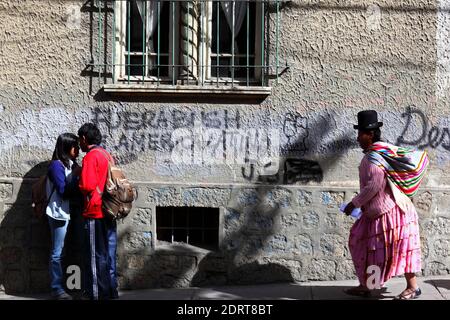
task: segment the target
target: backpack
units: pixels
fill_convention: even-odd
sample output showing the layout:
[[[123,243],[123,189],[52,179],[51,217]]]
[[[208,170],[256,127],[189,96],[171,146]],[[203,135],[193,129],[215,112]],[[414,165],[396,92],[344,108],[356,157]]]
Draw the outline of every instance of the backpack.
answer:
[[[98,190],[102,197],[102,209],[106,217],[107,217],[113,220],[124,219],[130,212],[132,208],[132,202],[137,199],[137,189],[130,183],[121,169],[115,165],[114,160],[102,149],[98,148],[97,150],[102,152],[108,160],[108,165],[107,178],[103,193]]]
[[[54,187],[51,194],[49,198],[47,196],[46,187],[48,176],[43,174],[32,186],[32,191],[31,195],[32,199],[32,215],[37,218],[40,219],[45,215],[46,209],[55,189]]]

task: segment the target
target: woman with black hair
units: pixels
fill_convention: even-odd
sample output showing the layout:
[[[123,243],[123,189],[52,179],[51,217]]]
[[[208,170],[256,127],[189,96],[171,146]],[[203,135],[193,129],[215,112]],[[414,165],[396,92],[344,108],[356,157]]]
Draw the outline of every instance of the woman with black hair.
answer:
[[[71,133],[63,133],[58,137],[52,159],[48,169],[48,177],[46,189],[49,202],[45,212],[47,216],[51,233],[51,242],[52,240],[49,268],[51,284],[51,294],[54,299],[63,300],[71,299],[71,296],[65,291],[63,283],[62,258],[65,240],[70,217],[70,197],[77,192],[80,169],[75,161],[79,154],[79,146],[78,137]]]
[[[421,247],[419,231],[418,214],[411,200],[412,195],[416,194],[429,162],[426,152],[400,147],[381,141],[381,127],[383,123],[378,121],[377,111],[372,110],[365,110],[358,113],[358,124],[353,127],[359,131],[357,140],[364,153],[359,169],[360,191],[344,209],[346,214],[350,215],[354,208],[361,208],[363,214],[354,224],[351,229],[349,239],[349,247],[352,259],[360,285],[344,291],[348,294],[369,297],[372,289],[381,289],[384,283],[393,277],[404,275],[406,282],[406,288],[395,299],[405,300],[417,298],[421,293],[415,274],[421,272]]]

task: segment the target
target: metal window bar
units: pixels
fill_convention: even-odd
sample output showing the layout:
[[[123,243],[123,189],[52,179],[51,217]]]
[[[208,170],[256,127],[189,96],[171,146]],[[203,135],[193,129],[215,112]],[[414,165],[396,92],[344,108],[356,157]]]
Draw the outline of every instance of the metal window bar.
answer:
[[[192,242],[190,238],[191,231],[200,231],[201,238],[200,240],[202,245],[206,245],[206,232],[211,231],[219,232],[218,226],[211,226],[207,227],[206,224],[207,213],[205,208],[194,208],[197,210],[201,220],[200,225],[191,225],[191,222],[189,218],[192,211],[191,207],[179,208],[184,210],[176,213],[176,207],[170,207],[170,221],[169,225],[157,226],[157,232],[165,230],[166,231],[170,231],[170,239],[165,238],[172,243],[180,241],[190,244]],[[180,217],[181,214],[186,214],[186,218],[184,222],[177,226],[176,227],[175,220],[176,216]],[[177,233],[177,231],[186,231],[185,235]],[[165,212],[160,214],[166,214]],[[183,235],[183,237],[179,236]]]
[[[265,34],[264,29],[265,25],[264,8],[264,4],[265,0],[261,0],[261,20],[262,18],[261,27],[261,43],[262,41],[261,48],[261,65],[262,69],[261,76],[261,86],[264,86],[265,83],[264,78],[265,73],[264,64],[265,64],[264,60],[264,56],[265,52],[264,53],[265,41]]]
[[[249,1],[247,1],[246,5],[247,13],[246,11],[247,28],[246,47],[246,70],[247,80],[246,84],[248,88],[249,85],[249,35],[249,29],[250,25],[249,23],[250,18]]]
[[[127,32],[128,38],[127,38],[128,58],[128,69],[127,67],[128,73],[128,84],[130,84],[131,66],[130,68],[131,62],[131,55],[130,57],[131,45],[131,2],[129,1],[127,1]]]
[[[96,4],[98,8],[98,12],[99,16],[98,21],[98,34],[100,35],[102,32],[102,22],[101,5],[100,0],[96,0]],[[99,35],[97,40],[98,50],[98,57],[97,61],[100,62],[102,61],[102,56],[101,52],[102,46],[102,37],[100,36]],[[103,68],[99,68],[98,78],[99,82],[99,85],[101,85],[101,69]]]
[[[145,1],[144,4],[143,8],[144,12],[144,17],[142,25],[143,30],[142,35],[142,64],[143,62],[142,71],[142,81],[144,84],[146,72],[146,60],[145,62],[147,51],[147,1]]]
[[[220,21],[219,23],[220,17],[220,3],[221,2],[217,1],[217,38],[216,42],[217,46],[217,54],[219,54],[221,52],[219,51],[220,47],[219,43],[220,35],[219,31],[220,29]],[[216,73],[217,87],[219,87],[220,68],[219,67],[219,57],[217,57],[216,60],[217,70],[216,68]]]
[[[158,12],[157,17],[158,15],[157,30],[158,34],[157,35],[157,42],[158,40],[157,47],[157,86],[159,86],[160,82],[160,57],[161,53],[160,52],[160,22],[161,8],[161,4],[160,0],[158,0],[158,3],[157,8]]]
[[[189,244],[189,233],[190,229],[189,220],[189,212],[190,214],[189,210],[190,210],[188,206],[186,217],[186,243]]]
[[[280,0],[246,0],[246,27],[247,31],[245,56],[246,80],[245,84],[249,86],[251,81],[250,70],[258,66],[261,70],[260,85],[265,86],[269,68],[275,67],[276,84],[280,74],[279,48],[281,19],[280,15]],[[99,67],[98,73],[100,81],[102,70],[105,76],[109,67],[107,58],[103,63],[102,53],[107,53],[102,49],[103,41],[103,22],[101,2],[104,2],[103,11],[106,15],[112,8],[113,20],[111,29],[112,37],[112,57],[111,62],[112,80],[114,84],[118,78],[116,67],[123,66],[128,70],[126,79],[129,85],[132,79],[131,72],[131,67],[138,65],[131,62],[132,53],[131,48],[131,0],[96,0],[98,12],[98,57],[97,61],[88,65]],[[147,77],[149,57],[156,55],[157,62],[156,66],[157,72],[156,82],[158,86],[162,82],[161,67],[168,67],[172,69],[172,84],[176,85],[177,68],[186,66],[176,64],[176,54],[177,50],[175,29],[176,21],[176,2],[188,1],[189,6],[193,5],[192,0],[156,0],[158,13],[157,26],[158,49],[156,54],[148,52],[146,19],[148,19],[148,11],[147,2],[152,0],[145,0],[143,28],[143,39],[142,66],[142,82],[156,80],[151,77]],[[220,64],[220,57],[224,57],[220,52],[220,12],[220,2],[231,0],[215,0],[217,7],[217,56],[211,53],[207,56],[216,59],[216,87],[221,82],[220,69],[227,67],[231,67],[231,85],[234,86],[236,78],[236,68],[242,67],[239,62],[236,66],[236,59],[242,57],[235,53],[235,34],[236,2],[241,0],[232,0],[232,41],[231,64]],[[167,64],[161,64],[161,57],[168,54],[161,54],[161,1],[170,1],[172,18],[172,61]],[[254,57],[250,52],[249,38],[250,30],[250,2],[261,2],[260,35],[261,45],[256,50],[260,49],[260,65],[255,60],[254,65],[250,65],[250,58]],[[187,68],[188,77],[187,81],[189,85],[190,75],[196,66],[200,72],[200,81],[196,81],[197,85],[203,85],[210,82],[205,82],[205,68],[209,64],[205,56],[204,41],[208,39],[203,15],[206,15],[205,3],[214,1],[212,0],[198,0],[201,8],[199,17],[201,21],[200,25],[201,37],[200,41],[201,49],[199,62],[192,61],[191,69]],[[266,14],[270,15],[265,3],[275,2],[275,65],[266,64],[266,58],[269,54],[266,49]],[[127,10],[125,20],[127,39],[125,55],[126,63],[117,63],[117,42],[117,29],[118,10]],[[115,4],[122,1],[126,1],[125,7]],[[107,1],[113,3],[111,8],[107,5]],[[190,41],[190,32],[188,32],[188,40]],[[108,28],[105,23],[106,33]],[[284,69],[288,68],[287,64]]]
[[[174,241],[174,229],[175,231],[174,224],[174,209],[172,206],[171,211],[171,243],[175,242]]]
[[[199,60],[200,64],[200,80],[201,86],[204,86],[204,43],[206,38],[205,35],[203,23],[205,14],[204,9],[204,2],[200,2],[201,7],[200,10],[200,37],[201,55]]]
[[[279,50],[278,44],[279,40],[279,10],[280,8],[279,3],[280,5],[279,0],[276,0],[276,38],[275,42],[276,50],[275,49],[276,63],[276,84],[278,84],[278,73],[279,59],[279,55],[278,48]]]
[[[172,8],[172,64],[175,65],[175,30],[174,26],[175,16],[175,1],[173,1],[171,2]],[[176,68],[172,67],[172,85],[175,85],[175,69]]]
[[[234,66],[235,62],[234,57],[234,53],[235,33],[235,5],[236,1],[232,1],[232,24],[231,31],[232,29],[231,46],[231,53],[232,55],[231,60],[232,68],[231,66],[232,83],[232,87],[234,87],[234,72],[235,68]],[[247,39],[249,35],[247,33]]]
[[[112,51],[111,62],[112,70],[111,68],[112,78],[112,83],[115,83],[116,79],[116,69],[114,65],[116,57],[116,9],[116,5],[115,0],[112,4],[113,10],[113,20],[112,25],[111,40]]]

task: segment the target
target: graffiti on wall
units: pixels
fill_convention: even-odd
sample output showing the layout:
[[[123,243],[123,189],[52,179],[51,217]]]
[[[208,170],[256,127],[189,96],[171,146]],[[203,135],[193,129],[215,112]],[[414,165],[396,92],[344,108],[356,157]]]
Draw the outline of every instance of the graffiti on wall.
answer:
[[[289,112],[285,115],[283,123],[283,133],[287,139],[287,142],[283,146],[283,150],[287,150],[295,152],[307,152],[306,140],[309,135],[308,118],[298,113]]]
[[[450,134],[449,127],[442,127],[430,124],[430,122],[426,115],[419,109],[412,107],[407,107],[406,111],[401,116],[406,119],[406,122],[402,132],[397,139],[397,145],[407,145],[414,146],[420,149],[423,149],[428,147],[435,148],[441,147],[450,152]]]

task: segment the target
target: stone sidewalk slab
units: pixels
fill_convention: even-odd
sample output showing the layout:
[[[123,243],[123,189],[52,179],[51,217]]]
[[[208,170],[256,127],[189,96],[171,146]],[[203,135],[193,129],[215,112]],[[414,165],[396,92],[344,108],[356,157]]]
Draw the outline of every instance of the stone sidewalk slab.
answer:
[[[359,284],[354,280],[346,280],[344,281],[318,281],[295,283],[277,283],[256,285],[236,286],[225,286],[181,288],[130,290],[126,290],[120,291],[120,300],[362,300],[367,298],[346,295],[343,290]],[[423,294],[417,300],[450,300],[450,275],[442,275],[444,276],[419,277],[418,282]],[[374,300],[391,300],[404,289],[406,284],[404,278],[400,277],[396,277],[386,283],[385,288],[376,293],[369,299]],[[48,294],[24,295],[8,295],[4,293],[0,293],[0,300],[46,300],[51,298]]]

